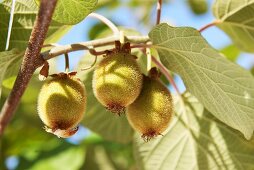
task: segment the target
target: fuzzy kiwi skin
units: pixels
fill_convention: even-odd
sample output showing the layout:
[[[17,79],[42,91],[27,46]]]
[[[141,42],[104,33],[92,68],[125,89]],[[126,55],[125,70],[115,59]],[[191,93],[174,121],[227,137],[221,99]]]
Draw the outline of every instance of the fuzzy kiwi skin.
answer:
[[[77,126],[82,119],[86,108],[86,104],[87,100],[86,92],[84,84],[77,78],[74,76],[56,76],[45,82],[40,91],[38,98],[38,105],[37,103],[38,114],[40,118],[46,126],[46,131],[57,135],[57,136],[66,138],[76,133]]]
[[[141,133],[144,140],[149,140],[154,137],[163,133],[168,126],[173,114],[173,106],[171,93],[169,91],[166,86],[165,86],[156,78],[145,77],[142,90],[139,96],[135,101],[135,102],[128,106],[126,112],[127,118],[131,126],[137,131]]]
[[[121,52],[110,54],[105,56],[97,66],[94,72],[93,79],[93,91],[95,95],[99,102],[103,105],[110,111],[119,114],[125,111],[125,107],[134,102],[140,93],[142,87],[143,77],[137,62],[135,56],[131,55],[132,54]]]

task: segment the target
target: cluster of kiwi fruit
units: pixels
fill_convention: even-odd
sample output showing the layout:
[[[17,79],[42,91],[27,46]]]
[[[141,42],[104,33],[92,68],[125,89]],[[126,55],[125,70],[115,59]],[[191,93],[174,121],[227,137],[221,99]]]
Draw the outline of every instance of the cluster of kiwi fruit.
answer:
[[[116,42],[116,46],[114,50],[107,52],[103,59],[97,65],[94,71],[92,84],[94,94],[97,99],[106,109],[115,114],[118,115],[125,113],[130,124],[134,129],[142,134],[142,138],[147,141],[161,134],[167,128],[172,117],[173,110],[172,97],[167,87],[159,80],[160,74],[156,68],[152,68],[147,76],[142,73],[136,60],[136,56],[131,54],[130,45],[129,43],[121,44],[120,42]],[[82,119],[86,108],[86,103],[87,99],[85,87],[81,81],[76,76],[74,71],[70,73],[63,73],[52,75],[50,79],[45,82],[40,92],[38,99],[38,112],[39,116],[45,125],[45,130],[60,137],[66,138],[71,136],[76,133],[78,129],[78,125]]]

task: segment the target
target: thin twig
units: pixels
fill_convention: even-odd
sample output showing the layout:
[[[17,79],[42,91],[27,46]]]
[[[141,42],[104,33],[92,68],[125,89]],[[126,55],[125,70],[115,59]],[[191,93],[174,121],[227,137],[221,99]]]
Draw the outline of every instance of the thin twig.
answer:
[[[119,35],[119,30],[115,25],[115,24],[105,17],[99,14],[95,13],[92,13],[87,16],[92,17],[98,19],[108,26],[113,32],[115,35]]]
[[[12,0],[12,4],[11,8],[10,17],[8,29],[7,38],[6,42],[6,46],[5,50],[8,50],[9,46],[11,33],[12,29],[13,21],[15,8],[16,0]]]
[[[149,48],[153,46],[150,44],[133,44],[135,45],[131,45],[130,48]]]
[[[65,58],[65,72],[68,73],[69,71],[69,58],[68,53],[66,53],[64,54]]]
[[[53,47],[53,48],[41,54],[43,55],[44,60],[48,60],[57,56],[67,53],[75,51],[84,50],[90,50],[92,46],[93,47],[98,47],[102,46],[111,45],[115,43],[115,41],[119,40],[119,37],[115,36],[111,36],[111,37],[104,38],[90,41],[77,43],[73,44],[66,45]],[[145,43],[149,41],[149,37],[147,36],[127,36],[125,37],[126,41],[134,43]]]
[[[220,20],[216,20],[206,25],[199,29],[199,32],[202,32],[208,28],[209,28],[218,24],[222,22]]]
[[[157,14],[156,25],[160,24],[161,13],[162,7],[162,0],[158,0],[157,3]]]
[[[181,95],[181,94],[174,80],[170,74],[169,73],[169,72],[166,67],[162,64],[153,56],[152,55],[152,60],[157,66],[160,70],[165,76],[171,84],[176,91],[176,92],[180,97]]]
[[[48,43],[50,44],[46,44],[42,46],[42,48],[51,47],[61,46],[59,44],[55,43]]]
[[[57,0],[41,0],[40,5],[39,12],[29,40],[28,46],[25,53],[21,66],[12,90],[10,94],[6,100],[2,108],[0,115],[0,135],[4,134],[3,133],[5,128],[11,119],[14,113],[27,86],[35,70],[44,63],[45,60],[40,56],[40,52],[48,30],[55,7]]]

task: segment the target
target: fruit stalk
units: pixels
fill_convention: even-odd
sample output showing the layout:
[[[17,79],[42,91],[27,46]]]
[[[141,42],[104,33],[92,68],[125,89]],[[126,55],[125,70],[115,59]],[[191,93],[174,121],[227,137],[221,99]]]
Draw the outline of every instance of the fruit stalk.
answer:
[[[210,23],[209,23],[201,28],[199,30],[200,33],[209,28],[213,26],[217,26],[216,25],[221,23],[221,21],[220,20],[216,20],[214,21]]]
[[[14,113],[27,86],[35,70],[44,63],[45,60],[41,57],[40,52],[48,30],[56,4],[57,0],[41,0],[38,16],[37,16],[34,28],[33,28],[25,54],[23,58],[22,64],[12,90],[10,94],[5,102],[0,115],[0,135],[4,134],[3,133],[5,128],[11,119]]]
[[[69,58],[68,53],[65,53],[64,57],[65,55],[65,72],[68,73],[69,71]]]

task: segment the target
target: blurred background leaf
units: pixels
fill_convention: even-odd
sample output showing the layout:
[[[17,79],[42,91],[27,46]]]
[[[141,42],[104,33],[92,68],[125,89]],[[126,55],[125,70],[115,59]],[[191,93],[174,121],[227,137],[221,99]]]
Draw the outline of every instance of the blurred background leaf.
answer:
[[[9,77],[13,76],[17,74],[17,72],[14,72],[19,68],[20,60],[21,56],[23,56],[23,52],[18,51],[20,50],[14,49],[10,51],[6,51],[0,52],[0,100],[1,98],[2,84],[4,79],[7,78],[11,78]],[[5,82],[5,85],[8,86],[9,86],[8,82]]]
[[[240,54],[240,50],[234,45],[232,44],[230,45],[229,45],[221,49],[220,52],[226,56],[226,58],[230,60],[231,61],[236,62],[236,61]]]

